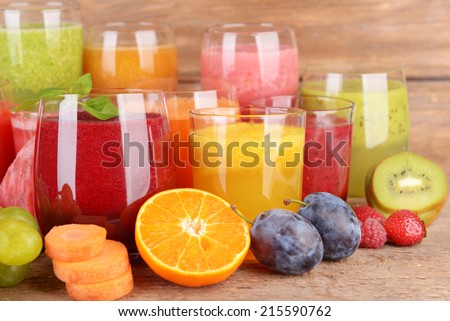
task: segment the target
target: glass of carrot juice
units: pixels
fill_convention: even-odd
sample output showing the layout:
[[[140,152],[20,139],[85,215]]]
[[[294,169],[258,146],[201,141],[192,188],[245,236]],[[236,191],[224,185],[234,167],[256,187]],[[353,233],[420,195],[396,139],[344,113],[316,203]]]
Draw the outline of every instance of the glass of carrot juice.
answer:
[[[219,107],[234,107],[239,106],[236,97],[235,91],[231,89],[222,89],[224,90],[186,91],[180,91],[166,92],[166,95],[172,143],[173,160],[176,167],[176,175],[177,187],[182,188],[189,187],[193,187],[192,174],[192,169],[189,162],[189,141],[190,125],[188,112],[195,109]]]
[[[112,22],[102,25],[95,25],[87,30],[83,51],[83,72],[92,74],[93,88],[127,88],[154,89],[167,91],[176,89],[178,68],[178,61],[177,50],[172,29],[168,25],[146,22]]]

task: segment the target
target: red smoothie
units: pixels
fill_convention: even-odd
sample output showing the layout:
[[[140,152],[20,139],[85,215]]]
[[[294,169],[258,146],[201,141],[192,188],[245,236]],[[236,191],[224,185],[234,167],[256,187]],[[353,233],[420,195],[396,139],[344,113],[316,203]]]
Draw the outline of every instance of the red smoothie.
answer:
[[[71,223],[91,223],[103,226],[107,229],[109,239],[116,239],[126,244],[130,250],[134,248],[134,226],[137,213],[140,207],[149,197],[158,192],[175,187],[175,170],[168,152],[162,146],[171,140],[168,131],[168,119],[155,114],[148,114],[146,118],[120,121],[116,118],[105,121],[97,120],[85,112],[78,112],[78,121],[59,119],[55,116],[46,116],[42,119],[38,139],[37,160],[35,173],[37,196],[36,210],[39,223],[44,234],[48,232],[55,225]]]
[[[5,174],[8,168],[13,161],[15,157],[14,144],[11,125],[10,118],[9,106],[7,102],[0,101],[0,182],[2,181]]]
[[[332,118],[328,116],[321,119],[317,118],[315,114],[307,113],[307,120],[305,142],[305,150],[303,174],[303,182],[302,199],[312,192],[329,192],[346,200],[348,188],[349,167],[351,148],[352,126],[347,120]]]

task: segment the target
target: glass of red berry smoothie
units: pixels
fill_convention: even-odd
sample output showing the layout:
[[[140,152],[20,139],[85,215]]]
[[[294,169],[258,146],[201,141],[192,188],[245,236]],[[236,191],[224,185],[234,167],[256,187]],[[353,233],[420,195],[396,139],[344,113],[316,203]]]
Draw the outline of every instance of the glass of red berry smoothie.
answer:
[[[111,114],[109,119],[101,120],[94,116],[83,107],[88,99],[99,97],[98,93],[82,98],[77,95],[65,95],[56,99],[41,100],[37,131],[35,174],[36,203],[36,214],[44,236],[53,226],[70,223],[89,224],[96,224],[107,228],[107,238],[122,241],[130,251],[136,253],[134,239],[134,229],[137,212],[144,201],[157,192],[175,187],[175,170],[169,151],[170,131],[164,94],[160,91],[144,91],[122,92],[111,90],[100,95],[108,98],[116,108]]]
[[[9,82],[5,80],[0,78],[0,184],[8,168],[15,158],[14,143],[12,134],[12,130],[10,118],[10,103],[8,100],[7,90],[9,86]]]
[[[298,107],[307,111],[306,124],[302,198],[313,192],[329,192],[345,200],[347,199],[353,124],[354,104],[351,100],[321,96],[304,96],[276,96],[254,100],[252,104],[257,106],[290,107]]]

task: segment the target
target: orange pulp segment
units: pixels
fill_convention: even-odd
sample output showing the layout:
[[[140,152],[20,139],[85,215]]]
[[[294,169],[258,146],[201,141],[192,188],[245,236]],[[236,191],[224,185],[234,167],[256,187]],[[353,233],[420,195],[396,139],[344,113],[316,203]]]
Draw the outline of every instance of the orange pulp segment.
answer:
[[[154,195],[142,205],[137,217],[135,238],[138,250],[142,258],[156,274],[167,280],[180,285],[194,287],[203,286],[218,283],[229,277],[242,263],[248,251],[250,244],[250,238],[249,225],[238,216],[226,201],[210,193],[200,190],[188,188],[181,188],[164,191]]]

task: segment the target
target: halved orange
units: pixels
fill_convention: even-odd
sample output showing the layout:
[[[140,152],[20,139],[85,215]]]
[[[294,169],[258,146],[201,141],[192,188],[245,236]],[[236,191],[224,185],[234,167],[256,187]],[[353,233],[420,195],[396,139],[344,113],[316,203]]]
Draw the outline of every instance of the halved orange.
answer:
[[[137,216],[135,238],[138,250],[142,258],[156,274],[167,280],[180,285],[192,287],[204,286],[220,282],[228,278],[242,263],[249,249],[250,243],[249,225],[234,212],[226,201],[210,193],[200,190],[188,188],[182,188],[163,191],[153,196],[142,205]]]

